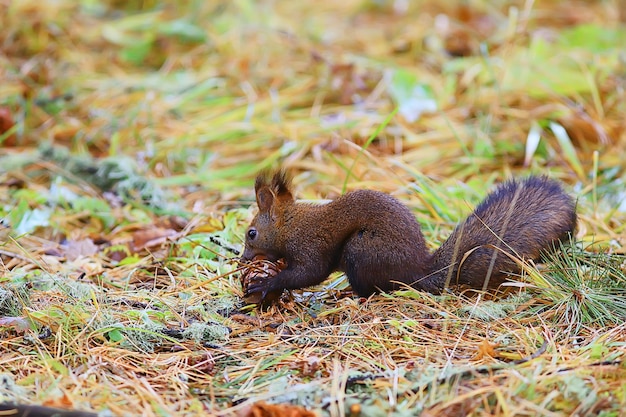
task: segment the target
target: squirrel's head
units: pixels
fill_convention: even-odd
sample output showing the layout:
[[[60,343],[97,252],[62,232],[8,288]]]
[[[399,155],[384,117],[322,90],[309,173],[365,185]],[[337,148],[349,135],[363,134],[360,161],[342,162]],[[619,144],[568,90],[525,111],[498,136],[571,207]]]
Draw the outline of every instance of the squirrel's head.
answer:
[[[274,261],[281,257],[284,250],[284,234],[285,210],[294,203],[294,198],[290,190],[291,184],[291,178],[283,169],[272,173],[265,171],[259,174],[256,179],[255,186],[256,199],[259,211],[253,219],[246,232],[244,253],[242,259],[249,260],[258,255],[264,255],[269,259]]]

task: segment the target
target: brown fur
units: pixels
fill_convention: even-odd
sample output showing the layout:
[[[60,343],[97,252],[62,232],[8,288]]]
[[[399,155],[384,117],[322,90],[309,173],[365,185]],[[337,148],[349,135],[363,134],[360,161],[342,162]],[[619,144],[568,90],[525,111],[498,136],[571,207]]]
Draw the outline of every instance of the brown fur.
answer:
[[[519,272],[517,264],[498,249],[522,258],[533,259],[573,233],[576,222],[575,203],[562,189],[558,183],[545,177],[536,177],[504,183],[486,198],[465,221],[458,226],[442,246],[432,254],[428,250],[419,225],[410,210],[396,199],[384,193],[368,190],[353,191],[327,204],[318,205],[295,202],[291,189],[291,179],[283,170],[272,174],[262,173],[257,177],[255,188],[259,210],[248,230],[243,258],[248,260],[259,254],[274,260],[284,257],[288,266],[276,276],[257,283],[250,290],[268,292],[284,289],[303,288],[321,283],[334,271],[344,271],[353,289],[358,295],[367,296],[377,291],[391,291],[403,283],[437,294],[447,286],[461,284],[477,289],[495,288],[505,281],[509,272]]]

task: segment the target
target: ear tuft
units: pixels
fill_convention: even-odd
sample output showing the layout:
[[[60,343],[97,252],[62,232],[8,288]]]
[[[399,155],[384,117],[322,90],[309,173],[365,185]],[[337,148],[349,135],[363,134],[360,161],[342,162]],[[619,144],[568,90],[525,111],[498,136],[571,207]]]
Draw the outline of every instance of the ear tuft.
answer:
[[[270,212],[275,215],[280,208],[282,204],[288,204],[294,202],[293,196],[290,190],[291,184],[291,177],[284,169],[274,171],[264,170],[257,175],[255,183],[255,190],[257,203],[261,212]]]
[[[255,183],[255,192],[256,196],[257,204],[261,213],[269,213],[274,205],[275,200],[275,196],[270,186],[270,180],[269,182],[270,175],[269,171],[265,170],[259,173],[256,178]]]
[[[255,192],[258,193],[260,189],[267,187],[269,187],[270,180],[271,176],[271,172],[269,170],[265,169],[265,170],[260,171],[257,175],[255,182]]]
[[[288,202],[294,200],[293,196],[291,192],[291,186],[292,178],[285,170],[281,169],[276,171],[275,171],[272,177],[271,185],[270,187],[278,199],[282,202]]]

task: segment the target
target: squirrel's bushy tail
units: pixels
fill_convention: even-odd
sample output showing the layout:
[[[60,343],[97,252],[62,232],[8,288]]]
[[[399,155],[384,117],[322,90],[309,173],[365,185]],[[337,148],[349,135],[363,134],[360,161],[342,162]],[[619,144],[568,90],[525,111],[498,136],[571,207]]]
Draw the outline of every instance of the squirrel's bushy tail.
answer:
[[[542,176],[529,178],[522,180],[512,180],[502,184],[483,201],[465,221],[457,226],[451,235],[433,255],[430,272],[422,284],[416,283],[416,287],[421,287],[432,291],[431,287],[437,286],[440,290],[445,286],[462,284],[477,289],[495,288],[506,280],[509,272],[519,272],[520,268],[505,252],[513,256],[526,259],[538,259],[542,252],[551,249],[560,241],[566,240],[574,233],[577,219],[575,201],[565,193],[558,182]]]

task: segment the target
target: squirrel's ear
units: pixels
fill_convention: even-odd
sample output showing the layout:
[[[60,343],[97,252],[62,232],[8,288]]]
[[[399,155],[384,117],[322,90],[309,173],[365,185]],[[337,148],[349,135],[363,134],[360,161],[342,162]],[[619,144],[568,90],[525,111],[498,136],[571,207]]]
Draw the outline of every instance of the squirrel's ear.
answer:
[[[263,187],[256,191],[256,196],[257,204],[259,208],[260,212],[265,213],[270,212],[274,203],[274,195],[268,187]]]
[[[255,190],[258,207],[261,212],[276,214],[274,212],[284,204],[292,203],[294,199],[290,190],[291,182],[290,176],[283,170],[279,170],[271,174],[267,171],[263,171],[257,176],[255,184]]]
[[[269,212],[271,209],[274,202],[275,197],[269,186],[268,181],[268,173],[264,171],[259,174],[256,179],[255,184],[255,191],[257,203],[258,207],[261,212]]]
[[[278,200],[282,203],[286,203],[293,202],[294,198],[290,190],[291,186],[291,178],[284,169],[279,171],[275,172],[272,178],[271,189]]]

